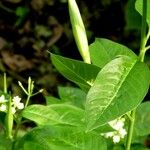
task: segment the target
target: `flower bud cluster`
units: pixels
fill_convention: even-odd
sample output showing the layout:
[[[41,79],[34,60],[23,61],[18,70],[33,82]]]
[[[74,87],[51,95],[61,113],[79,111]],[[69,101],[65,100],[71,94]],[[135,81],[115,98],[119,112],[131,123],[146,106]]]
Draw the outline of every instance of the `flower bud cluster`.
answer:
[[[112,127],[115,131],[104,133],[102,135],[107,138],[112,138],[114,143],[116,143],[120,142],[121,138],[124,138],[127,133],[125,128],[124,130],[124,126],[125,118],[118,118],[114,120],[109,122],[108,124]]]
[[[20,110],[24,108],[24,105],[21,101],[20,103],[21,99],[19,96],[16,96],[12,98],[12,103],[11,101],[12,108],[11,109],[13,114],[15,114],[18,109]],[[0,111],[3,112],[7,112],[8,106],[7,104],[9,100],[4,96],[6,95],[1,95],[0,98]]]

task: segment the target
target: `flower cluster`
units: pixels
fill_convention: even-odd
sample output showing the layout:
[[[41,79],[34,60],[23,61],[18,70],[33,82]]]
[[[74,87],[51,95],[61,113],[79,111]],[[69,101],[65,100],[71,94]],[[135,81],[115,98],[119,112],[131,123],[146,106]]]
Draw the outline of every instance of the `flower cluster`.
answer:
[[[108,138],[112,138],[114,143],[116,143],[120,142],[121,138],[124,138],[127,133],[125,129],[124,130],[124,126],[125,118],[118,118],[114,120],[109,122],[108,124],[116,131],[109,132],[102,134],[104,137]]]
[[[20,102],[21,100],[22,99],[18,96],[14,96],[16,97],[13,97],[11,104],[12,104],[12,113],[15,114],[18,109],[23,109],[24,108],[24,104]],[[7,107],[8,99],[6,99],[4,95],[1,95],[0,98],[0,111],[5,112],[7,112],[7,109],[8,105]]]

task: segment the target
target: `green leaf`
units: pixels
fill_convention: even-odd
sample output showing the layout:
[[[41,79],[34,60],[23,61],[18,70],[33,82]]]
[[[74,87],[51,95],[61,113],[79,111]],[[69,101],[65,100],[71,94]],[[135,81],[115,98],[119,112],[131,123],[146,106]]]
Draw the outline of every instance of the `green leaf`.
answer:
[[[51,124],[55,124],[59,123],[57,121],[58,118],[59,120],[59,116],[58,113],[53,110],[48,106],[38,105],[31,105],[29,106],[23,110],[22,115],[24,117],[28,119],[33,121],[39,125]]]
[[[93,86],[92,86],[87,95],[86,106],[86,108],[87,130],[91,130],[100,126],[124,114],[138,106],[139,104],[144,98],[147,92],[149,87],[150,77],[150,73],[148,68],[145,64],[138,61],[127,56],[120,56],[120,57],[113,60],[106,65],[98,74]]]
[[[15,12],[17,16],[22,17],[26,16],[29,12],[29,8],[25,7],[17,7],[16,11]]]
[[[75,83],[82,88],[87,91],[91,86],[96,77],[98,72],[99,72],[100,68],[96,66],[90,64],[84,63],[81,61],[79,61],[71,59],[56,55],[52,54],[51,55],[52,62],[58,71],[65,77]]]
[[[86,93],[81,90],[82,89],[71,87],[58,87],[58,92],[61,100],[70,104],[72,104],[79,107],[84,108],[85,106]]]
[[[17,144],[16,149],[17,150],[17,148],[22,149],[27,142],[28,147],[29,149],[29,144],[32,148],[32,142],[35,143],[39,143],[41,148],[39,149],[42,150],[105,150],[107,149],[105,141],[100,135],[93,133],[86,133],[81,130],[83,129],[67,126],[44,126],[46,127],[36,128],[31,131],[21,139],[19,143]],[[32,150],[37,150],[36,146],[35,149],[33,146]],[[23,149],[26,150],[30,150],[28,149]]]
[[[2,134],[2,133],[1,131],[0,138],[0,150],[12,150],[12,144],[11,140],[10,140],[5,136],[7,135]]]
[[[150,102],[145,102],[141,104],[137,109],[136,113],[135,128],[136,135],[140,136],[144,136],[150,134]]]
[[[96,38],[95,42],[94,43],[90,45],[90,51],[91,57],[93,64],[98,66],[98,67],[102,68],[110,61],[119,55],[124,55],[129,56],[133,58],[137,58],[137,57],[130,49],[125,46],[112,41],[107,39],[101,38]]]
[[[45,96],[46,102],[47,105],[58,104],[63,103],[63,101],[55,97],[51,96]]]
[[[23,146],[23,150],[31,150],[31,146],[32,148],[32,150],[45,150],[45,145],[44,147],[42,143],[42,146],[40,142],[39,143],[30,141],[26,141],[28,142],[25,142]],[[17,150],[18,150],[18,148],[20,149],[20,147],[17,147],[17,148],[14,149]]]
[[[136,10],[140,13],[141,16],[143,12],[143,0],[136,0],[135,6]],[[147,22],[150,29],[150,14],[149,16],[150,12],[150,4],[149,0],[147,0]]]
[[[74,126],[79,126],[83,125],[84,121],[84,111],[81,109],[71,105],[65,104],[54,104],[52,105],[47,106],[39,105],[31,105],[26,108],[23,112],[22,115],[26,118],[33,121],[39,125],[45,125],[62,124],[66,124]]]
[[[57,104],[49,106],[52,110],[56,111],[59,115],[58,124],[67,124],[75,126],[84,126],[85,122],[84,116],[85,112],[85,111],[77,107],[67,104]]]

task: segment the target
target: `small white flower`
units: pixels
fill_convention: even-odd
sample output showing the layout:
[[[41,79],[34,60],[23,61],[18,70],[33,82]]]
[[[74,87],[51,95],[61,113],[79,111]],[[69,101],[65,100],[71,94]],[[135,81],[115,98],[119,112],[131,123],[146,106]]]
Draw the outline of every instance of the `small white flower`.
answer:
[[[15,106],[16,105],[19,103],[20,103],[21,99],[19,96],[15,96],[12,100]]]
[[[119,130],[119,133],[121,138],[124,138],[127,133],[125,129],[124,130],[123,128]]]
[[[109,124],[113,129],[118,130],[122,128],[123,128],[124,124],[124,120],[125,122],[124,118],[118,118],[120,119],[116,119],[114,120],[109,122]]]
[[[114,136],[114,132],[107,132],[109,133],[105,133],[104,135],[106,138],[113,137]]]
[[[4,95],[1,95],[0,98],[0,103],[4,103],[8,101],[6,100]]]
[[[113,135],[113,142],[116,143],[120,142],[120,136],[119,135],[115,135],[114,137]]]
[[[109,122],[108,124],[116,131],[100,134],[103,136],[107,138],[112,138],[114,143],[116,143],[120,142],[120,139],[125,137],[125,136],[127,133],[125,129],[123,128],[124,126],[125,119],[123,118],[118,118],[114,120]]]
[[[19,109],[23,109],[24,108],[24,104],[20,102],[21,100],[22,99],[18,96],[16,96],[12,99],[12,103],[16,109],[16,107]]]
[[[23,103],[19,103],[17,106],[18,109],[23,109],[24,108],[24,104]]]
[[[5,112],[7,108],[8,107],[4,104],[3,103],[0,107],[0,111]]]
[[[16,111],[15,107],[12,107],[11,109],[13,115],[14,113],[15,115]]]

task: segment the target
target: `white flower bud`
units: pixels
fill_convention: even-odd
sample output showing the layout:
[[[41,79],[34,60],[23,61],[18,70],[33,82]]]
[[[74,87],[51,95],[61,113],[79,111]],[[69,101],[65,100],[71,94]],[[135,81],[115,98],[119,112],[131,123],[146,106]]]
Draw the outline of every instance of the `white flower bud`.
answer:
[[[82,57],[84,61],[84,62],[89,63],[91,63],[89,49],[88,42],[85,29],[81,16],[79,9],[75,0],[68,0],[69,10],[70,18],[72,26],[73,32],[77,46]]]

